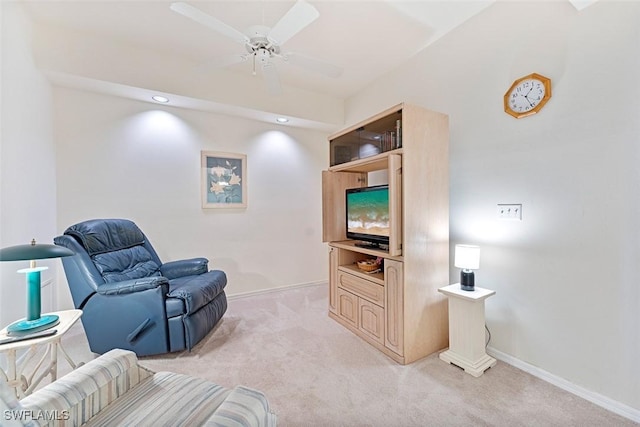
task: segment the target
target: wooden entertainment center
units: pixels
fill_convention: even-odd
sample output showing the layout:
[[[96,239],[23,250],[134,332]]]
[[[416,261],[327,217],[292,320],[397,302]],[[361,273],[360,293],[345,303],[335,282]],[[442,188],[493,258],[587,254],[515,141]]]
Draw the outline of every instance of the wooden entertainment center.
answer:
[[[449,284],[449,225],[448,116],[403,103],[329,137],[331,166],[323,174],[323,241],[329,242],[329,316],[343,325],[398,363],[407,364],[448,346],[448,323],[447,300],[437,289]],[[371,178],[386,179],[389,187],[389,249],[358,247],[355,240],[347,240],[345,189],[368,186]],[[355,262],[380,257],[384,262],[380,272],[370,274],[360,269]]]

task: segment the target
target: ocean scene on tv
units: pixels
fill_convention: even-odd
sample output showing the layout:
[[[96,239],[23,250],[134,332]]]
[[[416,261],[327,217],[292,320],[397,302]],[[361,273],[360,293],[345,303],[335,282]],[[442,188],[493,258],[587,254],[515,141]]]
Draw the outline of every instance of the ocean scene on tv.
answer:
[[[348,231],[354,233],[378,235],[379,236],[389,236],[389,196],[388,187],[373,191],[366,191],[351,193],[347,193],[347,223]]]

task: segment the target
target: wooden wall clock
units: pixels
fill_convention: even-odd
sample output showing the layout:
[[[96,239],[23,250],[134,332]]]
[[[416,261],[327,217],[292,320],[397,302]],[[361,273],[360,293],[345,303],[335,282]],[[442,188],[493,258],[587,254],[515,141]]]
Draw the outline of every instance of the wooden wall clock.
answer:
[[[504,96],[504,108],[506,113],[516,118],[522,118],[539,112],[544,106],[551,96],[551,80],[548,78],[536,73],[531,74],[515,80]]]

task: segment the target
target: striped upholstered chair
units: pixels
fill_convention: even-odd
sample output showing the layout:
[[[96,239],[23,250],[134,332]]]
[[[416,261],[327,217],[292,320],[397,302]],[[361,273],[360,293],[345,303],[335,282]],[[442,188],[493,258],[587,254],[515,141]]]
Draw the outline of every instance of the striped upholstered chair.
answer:
[[[129,351],[117,349],[100,356],[18,402],[13,391],[7,385],[6,381],[0,378],[0,409],[4,409],[2,426],[56,427],[77,426],[134,426],[141,427],[170,426],[175,427],[210,426],[275,427],[277,419],[263,393],[241,386],[229,389],[203,379],[170,372],[152,372],[139,365],[136,355]]]

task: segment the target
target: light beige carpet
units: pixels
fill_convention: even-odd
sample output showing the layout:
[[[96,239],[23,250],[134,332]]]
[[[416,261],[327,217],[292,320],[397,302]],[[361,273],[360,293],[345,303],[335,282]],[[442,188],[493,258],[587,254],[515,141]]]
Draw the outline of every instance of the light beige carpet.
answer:
[[[227,387],[241,384],[264,391],[277,415],[280,426],[561,426],[631,426],[637,424],[560,389],[500,361],[480,378],[474,378],[455,367],[442,362],[435,354],[407,366],[400,366],[327,317],[326,286],[311,286],[230,300],[228,310],[219,326],[191,351],[143,358],[141,364],[155,371],[165,370],[203,377]],[[65,338],[66,348],[77,358],[85,361],[92,357],[82,333]]]

